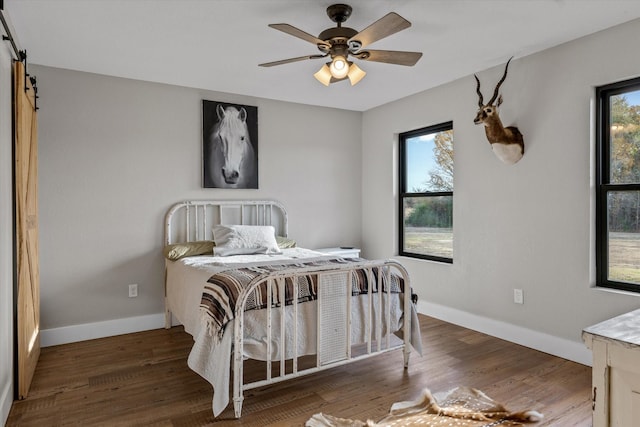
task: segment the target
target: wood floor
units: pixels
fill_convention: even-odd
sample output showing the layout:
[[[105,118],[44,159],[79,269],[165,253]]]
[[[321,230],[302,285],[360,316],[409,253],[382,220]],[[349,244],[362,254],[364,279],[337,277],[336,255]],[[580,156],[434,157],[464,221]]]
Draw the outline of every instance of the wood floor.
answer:
[[[534,409],[543,413],[546,419],[535,426],[591,426],[591,403],[590,398],[591,368],[431,318],[420,315],[421,327],[425,357],[412,353],[409,369],[404,371],[401,351],[388,353],[354,365],[339,367],[305,377],[250,391],[245,394],[242,419],[233,419],[232,405],[216,420],[211,415],[211,386],[187,367],[186,361],[193,339],[179,327],[156,330],[58,346],[43,348],[28,399],[13,403],[7,426],[101,425],[106,426],[302,426],[311,415],[318,412],[354,419],[381,419],[393,402],[414,399],[425,386],[435,393],[463,384],[480,389],[512,410]]]

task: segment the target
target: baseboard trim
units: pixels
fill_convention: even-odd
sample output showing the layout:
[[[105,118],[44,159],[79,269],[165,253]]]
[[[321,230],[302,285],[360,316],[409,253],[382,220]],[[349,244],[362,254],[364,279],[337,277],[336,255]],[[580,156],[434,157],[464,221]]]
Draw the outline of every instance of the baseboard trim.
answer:
[[[6,425],[9,415],[13,401],[13,381],[8,381],[4,386],[1,394],[0,401],[0,425]]]
[[[41,347],[45,347],[69,343],[137,332],[162,328],[164,327],[165,319],[164,313],[155,314],[98,322],[41,330]]]
[[[588,366],[592,366],[592,353],[584,344],[496,320],[444,306],[423,301],[418,301],[417,308],[419,313],[423,314],[470,329],[474,330],[530,348],[579,363]]]
[[[435,318],[537,350],[583,364],[588,366],[592,366],[592,355],[590,350],[583,344],[489,318],[440,305],[423,301],[419,301],[417,305],[418,312]],[[162,328],[165,320],[164,313],[155,314],[56,328],[41,330],[41,346],[45,347],[136,332]]]

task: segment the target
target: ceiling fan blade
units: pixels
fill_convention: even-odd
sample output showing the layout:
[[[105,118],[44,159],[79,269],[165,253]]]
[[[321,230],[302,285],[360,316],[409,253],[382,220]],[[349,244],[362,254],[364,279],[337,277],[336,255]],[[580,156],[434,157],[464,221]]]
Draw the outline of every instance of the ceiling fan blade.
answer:
[[[264,67],[270,67],[295,62],[311,59],[315,59],[322,58],[326,57],[328,55],[307,55],[305,56],[297,57],[265,63],[259,64],[259,66]]]
[[[278,24],[269,24],[268,26],[275,29],[309,42],[316,45],[321,45],[330,48],[330,44],[322,40],[291,25],[283,23]]]
[[[363,48],[364,47],[374,42],[410,27],[411,23],[393,11],[370,25],[348,40],[349,45],[354,41],[359,42]]]
[[[380,62],[408,66],[414,66],[422,56],[422,52],[395,51],[385,50],[368,50],[359,52],[356,56],[360,59],[376,62]]]

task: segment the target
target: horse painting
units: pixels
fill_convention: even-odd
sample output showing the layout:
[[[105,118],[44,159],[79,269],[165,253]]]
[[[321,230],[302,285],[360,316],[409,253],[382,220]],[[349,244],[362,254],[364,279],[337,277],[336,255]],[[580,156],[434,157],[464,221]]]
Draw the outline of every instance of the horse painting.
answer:
[[[204,119],[203,121],[204,127],[211,130],[204,135],[204,186],[216,188],[258,188],[257,159],[257,152],[251,141],[247,110],[243,107],[239,107],[218,103],[215,107],[215,117],[210,110],[209,101],[204,101],[203,108]],[[207,117],[218,119],[213,126],[208,125]]]

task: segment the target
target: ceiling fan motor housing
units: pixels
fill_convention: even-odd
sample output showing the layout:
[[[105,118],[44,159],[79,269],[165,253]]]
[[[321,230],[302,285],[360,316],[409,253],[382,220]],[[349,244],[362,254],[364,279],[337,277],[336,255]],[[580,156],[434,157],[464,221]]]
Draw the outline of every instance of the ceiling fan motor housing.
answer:
[[[326,45],[318,45],[318,49],[324,53],[331,53],[332,56],[337,55],[347,55],[350,49],[350,44],[348,44],[348,40],[352,37],[359,33],[355,30],[347,27],[336,27],[324,30],[318,37],[319,39],[327,42],[331,45],[331,49],[327,49]]]
[[[325,53],[329,53],[333,57],[337,55],[342,55],[346,57],[349,53],[356,53],[362,46],[362,42],[355,40],[348,41],[359,32],[350,27],[342,27],[342,25],[351,15],[352,11],[352,7],[346,4],[335,4],[327,7],[327,14],[332,21],[338,23],[337,27],[327,29],[320,33],[318,39],[328,42],[332,47],[328,49],[326,45],[318,45],[319,50]]]
[[[344,4],[335,4],[328,7],[326,11],[330,19],[334,22],[338,23],[339,25],[347,20],[350,16],[352,11],[352,7],[348,5]]]

